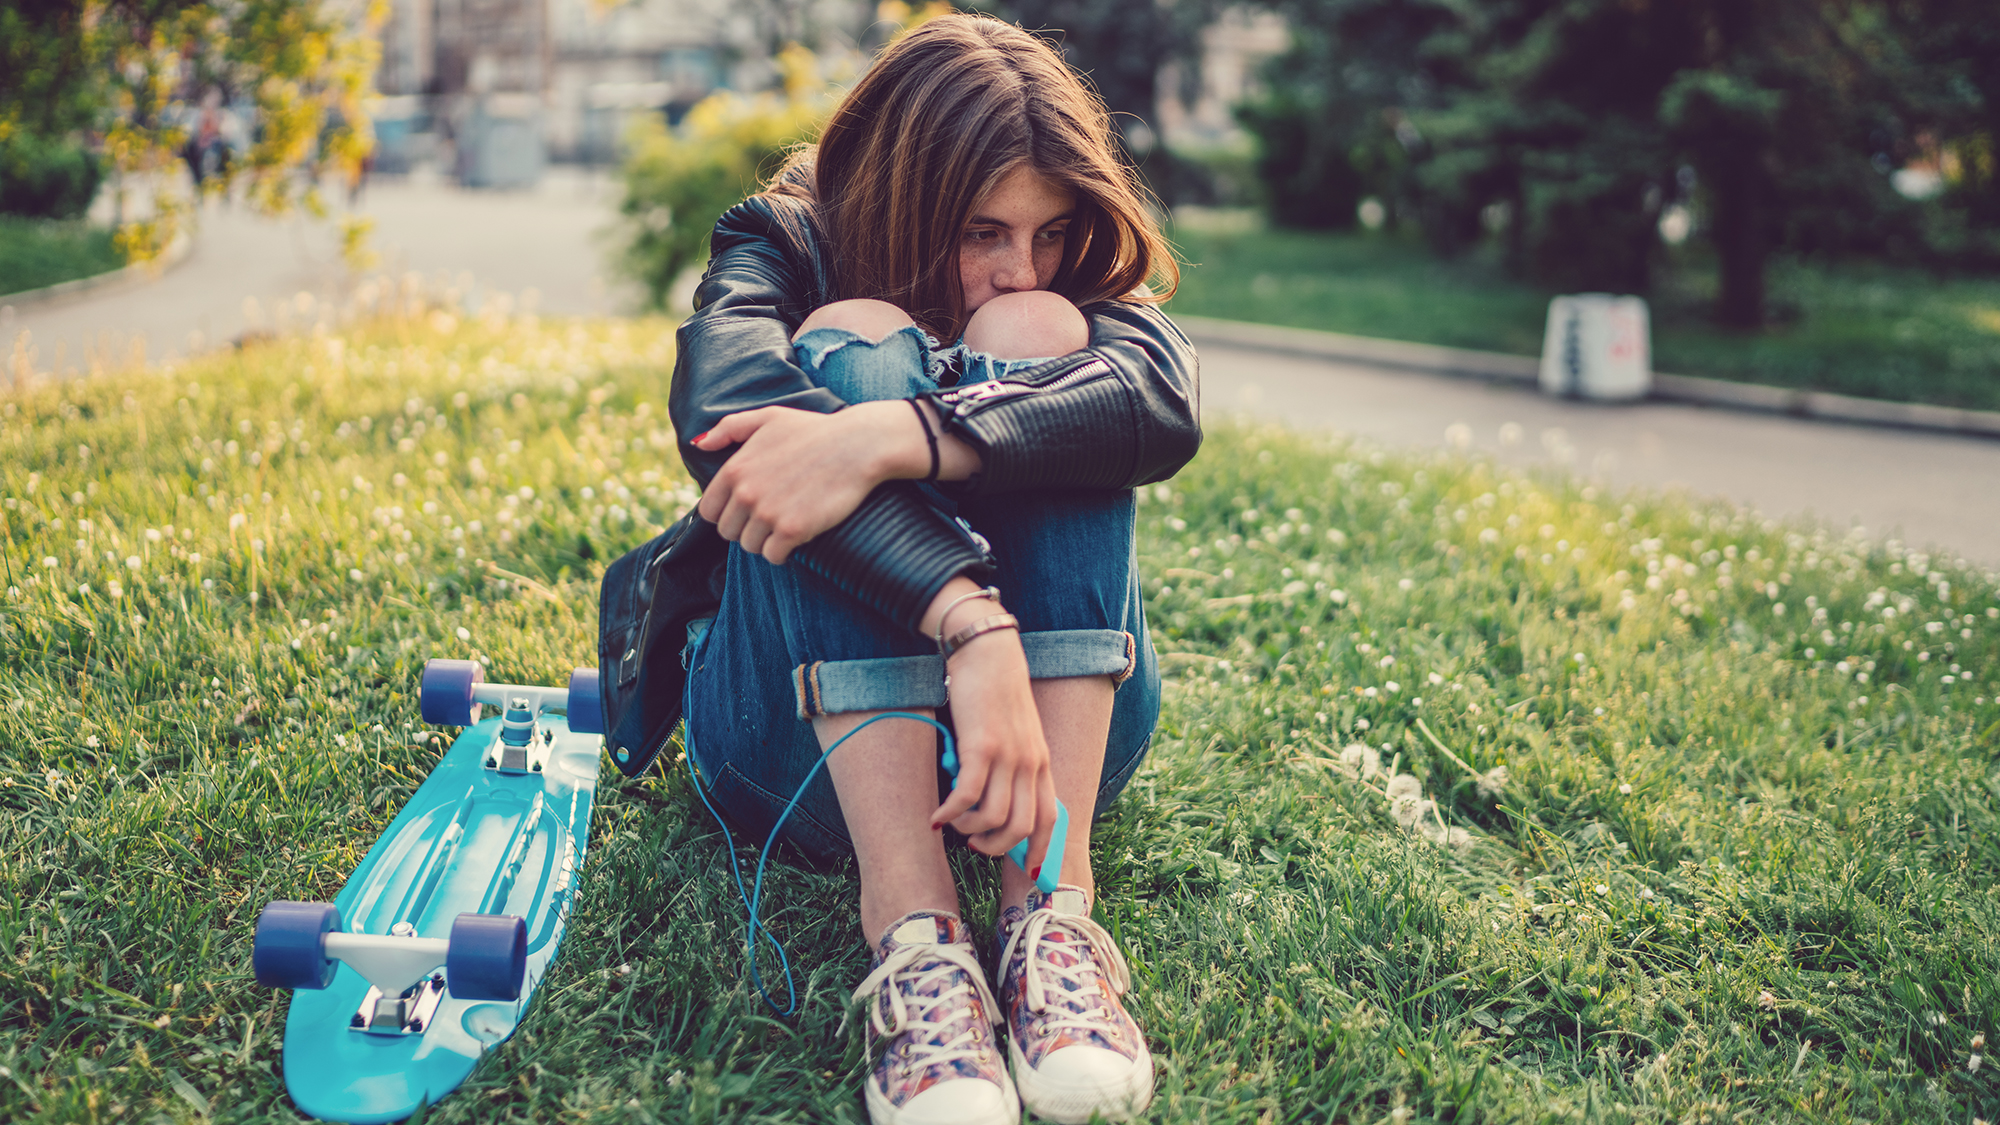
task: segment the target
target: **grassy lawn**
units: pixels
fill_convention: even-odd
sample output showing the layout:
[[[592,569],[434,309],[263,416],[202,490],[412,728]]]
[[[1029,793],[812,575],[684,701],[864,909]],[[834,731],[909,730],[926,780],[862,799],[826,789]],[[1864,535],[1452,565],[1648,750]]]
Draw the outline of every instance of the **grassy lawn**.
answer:
[[[1786,259],[1774,262],[1769,281],[1776,326],[1754,338],[1723,330],[1709,321],[1716,283],[1713,265],[1690,252],[1663,267],[1652,297],[1654,364],[1657,370],[1897,400],[2000,410],[2000,279],[1941,279],[1919,270],[1862,263],[1823,267]],[[1540,354],[1549,293],[1507,277],[1491,248],[1451,262],[1434,258],[1419,242],[1402,236],[1266,230],[1228,214],[1178,226],[1172,234],[1191,264],[1173,308],[1180,312],[1522,354]]]
[[[1396,457],[1336,440],[1226,428],[1175,482],[1145,490],[1140,553],[1169,687],[1153,754],[1097,837],[1102,919],[1131,951],[1134,1007],[1160,1062],[1157,1122],[1961,1122],[2000,1115],[1987,1038],[2000,1034],[2000,596],[1961,562],[1677,501],[1600,494],[1451,457]],[[248,966],[253,919],[266,899],[329,897],[441,753],[413,698],[424,658],[479,654],[496,680],[553,683],[595,654],[595,581],[604,563],[692,501],[663,416],[670,324],[463,320],[440,312],[126,375],[13,390],[0,400],[0,658],[11,670],[0,690],[0,1119],[23,1122],[296,1120],[278,1077],[286,996],[255,987]],[[772,1019],[744,981],[743,922],[718,832],[675,770],[626,786],[608,768],[566,950],[520,1031],[432,1114],[433,1121],[861,1121],[859,1034],[841,1031],[843,998],[865,969],[852,870],[779,869],[764,902],[809,995],[798,1020]],[[998,878],[964,856],[970,915],[990,924]]]
[[[115,270],[126,264],[123,256],[113,245],[110,229],[88,226],[81,222],[59,222],[0,215],[0,296]]]

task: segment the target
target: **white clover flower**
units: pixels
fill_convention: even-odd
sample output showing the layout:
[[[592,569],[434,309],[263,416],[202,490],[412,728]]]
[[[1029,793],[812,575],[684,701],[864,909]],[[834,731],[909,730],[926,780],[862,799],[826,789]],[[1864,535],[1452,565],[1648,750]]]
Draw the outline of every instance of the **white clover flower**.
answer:
[[[1627,795],[1631,794],[1634,790],[1633,786],[1629,783],[1621,783],[1618,787],[1619,794]]]
[[[78,591],[81,596],[87,596],[91,594],[92,590],[91,586],[88,584],[83,584],[79,586]]]
[[[247,522],[247,514],[240,512],[236,512],[231,515],[228,522],[229,530],[234,531],[244,526]]]
[[[45,556],[42,560],[42,566],[45,568],[54,568],[59,565],[57,558],[50,556]]]
[[[470,630],[464,627],[460,627],[456,629],[456,637],[462,641],[469,641],[471,637]]]
[[[1606,884],[1600,883],[1595,885],[1593,889],[1594,893],[1600,896],[1605,896],[1609,894],[1611,888]]]
[[[1328,597],[1335,605],[1342,605],[1346,604],[1348,597],[1347,593],[1341,589],[1336,588],[1329,591]]]
[[[1433,672],[1428,675],[1427,682],[1434,686],[1444,684],[1444,677],[1438,673]]]
[[[126,557],[125,564],[128,569],[134,571],[141,569],[142,561],[139,556],[134,555]]]
[[[1776,1009],[1778,1002],[1777,998],[1769,989],[1759,991],[1757,1002],[1760,1008],[1768,1011]]]
[[[110,597],[115,600],[122,599],[124,592],[122,585],[117,580],[111,580],[107,586],[107,592]]]
[[[1406,591],[1413,589],[1415,585],[1414,579],[1406,578],[1398,580],[1398,589]]]
[[[1367,698],[1376,698],[1379,694],[1376,688],[1371,686],[1362,689],[1362,695]]]
[[[1385,691],[1392,694],[1400,692],[1400,684],[1396,681],[1392,680],[1387,682],[1383,685]]]
[[[348,575],[351,581],[358,582],[364,581],[365,577],[364,573],[358,568],[350,568]]]

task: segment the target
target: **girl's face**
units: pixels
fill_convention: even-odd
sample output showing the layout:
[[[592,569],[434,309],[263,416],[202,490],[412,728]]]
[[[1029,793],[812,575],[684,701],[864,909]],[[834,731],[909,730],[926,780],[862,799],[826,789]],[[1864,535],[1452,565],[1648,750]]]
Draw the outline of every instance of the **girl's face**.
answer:
[[[1073,196],[1024,164],[1006,175],[976,207],[962,234],[959,255],[964,304],[968,315],[996,296],[1014,292],[1047,289],[1060,265],[1074,206]]]

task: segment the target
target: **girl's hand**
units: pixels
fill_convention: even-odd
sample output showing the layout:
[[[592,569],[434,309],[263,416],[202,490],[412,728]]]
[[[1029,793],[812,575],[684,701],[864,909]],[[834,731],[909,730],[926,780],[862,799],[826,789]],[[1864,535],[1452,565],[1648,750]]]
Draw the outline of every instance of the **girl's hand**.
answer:
[[[742,446],[711,480],[698,506],[702,517],[716,524],[722,535],[776,565],[784,564],[794,549],[846,519],[880,482],[891,477],[908,454],[909,437],[924,441],[909,406],[897,400],[855,404],[830,415],[784,407],[766,407],[729,415],[692,442],[696,447],[713,453],[736,443]]]
[[[1045,857],[1055,823],[1057,802],[1047,745],[1030,686],[1026,661],[1017,633],[1004,629],[972,639],[950,656],[951,704],[960,768],[954,791],[930,818],[933,828],[948,823],[966,835],[974,848],[988,855],[1001,856],[1024,838],[1030,838],[1027,869],[1032,876]],[[1003,612],[989,601],[967,603],[981,608],[969,613],[963,606],[951,616],[958,626],[987,613]]]

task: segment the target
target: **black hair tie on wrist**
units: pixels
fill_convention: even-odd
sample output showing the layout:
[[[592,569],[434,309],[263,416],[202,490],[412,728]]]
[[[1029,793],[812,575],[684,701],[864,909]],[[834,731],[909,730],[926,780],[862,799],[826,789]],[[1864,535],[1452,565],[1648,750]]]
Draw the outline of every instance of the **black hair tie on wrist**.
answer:
[[[919,400],[914,398],[907,400],[915,411],[927,441],[930,460],[928,473],[923,479],[924,483],[933,483],[938,480],[941,469],[940,449],[937,436]]]

